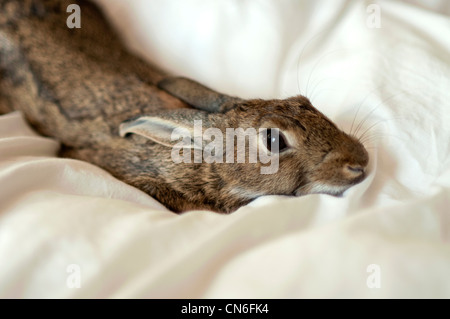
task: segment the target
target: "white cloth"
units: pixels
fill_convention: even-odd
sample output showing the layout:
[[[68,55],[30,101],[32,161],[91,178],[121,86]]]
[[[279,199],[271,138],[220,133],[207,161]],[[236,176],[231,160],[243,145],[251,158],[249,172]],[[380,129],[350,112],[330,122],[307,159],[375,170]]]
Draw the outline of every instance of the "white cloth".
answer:
[[[367,130],[370,158],[368,179],[348,191],[343,198],[315,195],[293,198],[271,196],[259,199],[229,216],[199,211],[176,216],[144,193],[113,178],[106,172],[90,164],[56,157],[58,142],[33,134],[18,112],[0,116],[0,297],[65,297],[241,298],[355,297],[359,298],[450,297],[450,109],[450,12],[448,1],[377,1],[381,12],[380,28],[373,28],[373,10],[367,10],[372,1],[323,0],[319,1],[271,1],[149,0],[143,1],[97,0],[116,24],[133,50],[174,73],[192,77],[220,91],[244,97],[284,97],[302,93],[310,97],[314,105],[347,131],[361,123],[358,135]]]

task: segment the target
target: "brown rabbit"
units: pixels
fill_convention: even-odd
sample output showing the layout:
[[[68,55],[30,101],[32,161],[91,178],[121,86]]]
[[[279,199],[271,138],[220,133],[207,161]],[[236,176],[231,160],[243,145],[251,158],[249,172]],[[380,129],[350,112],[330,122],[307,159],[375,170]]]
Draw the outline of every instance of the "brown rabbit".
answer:
[[[60,155],[94,163],[120,179],[146,192],[175,212],[180,212],[192,209],[207,209],[223,213],[231,212],[260,196],[273,194],[298,196],[313,193],[325,193],[337,196],[364,179],[369,156],[362,144],[355,138],[341,131],[326,117],[312,106],[307,98],[299,96],[283,100],[245,100],[220,94],[188,79],[167,77],[164,73],[126,52],[119,40],[96,7],[87,1],[36,0],[22,1],[0,0],[0,112],[20,110],[39,133],[59,139],[63,145]],[[251,153],[257,147],[277,160],[278,168],[273,174],[261,174],[261,168],[268,166],[261,162],[237,162],[239,151],[233,138],[232,148],[216,156],[234,159],[234,163],[206,162],[177,162],[173,160],[173,147],[179,140],[172,140],[175,129],[181,129],[192,134],[195,120],[202,120],[202,134],[209,128],[216,128],[225,133],[227,128],[255,128],[258,132],[256,145],[250,143],[254,137],[247,137],[244,151]],[[66,21],[69,15],[66,8],[74,2],[81,7],[81,28],[67,28]],[[203,149],[209,138],[199,144],[195,142],[179,153],[190,158]]]

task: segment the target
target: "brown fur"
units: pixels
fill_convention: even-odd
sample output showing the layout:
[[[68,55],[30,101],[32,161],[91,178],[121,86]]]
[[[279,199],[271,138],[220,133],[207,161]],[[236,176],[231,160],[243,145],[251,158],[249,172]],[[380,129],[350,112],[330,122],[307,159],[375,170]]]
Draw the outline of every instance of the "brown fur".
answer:
[[[341,131],[303,96],[280,100],[243,100],[226,96],[208,89],[192,81],[168,77],[163,72],[126,52],[119,40],[96,7],[88,2],[82,1],[31,0],[27,1],[0,0],[0,113],[20,109],[37,131],[44,135],[58,138],[63,144],[61,155],[91,162],[105,169],[118,178],[146,192],[174,211],[179,212],[191,209],[207,209],[224,213],[231,212],[260,196],[269,194],[300,195],[321,191],[315,185],[343,186],[340,190],[332,191],[326,189],[321,192],[337,195],[364,178],[363,170],[368,162],[367,152],[357,140]],[[157,143],[137,134],[119,137],[119,124],[142,115],[147,115],[187,122],[202,118],[204,128],[217,127],[225,132],[225,128],[276,127],[294,137],[295,141],[289,150],[280,154],[280,168],[276,174],[260,175],[261,163],[210,163],[175,164],[171,158],[171,148]],[[72,3],[81,5],[82,29],[68,29],[66,7]]]

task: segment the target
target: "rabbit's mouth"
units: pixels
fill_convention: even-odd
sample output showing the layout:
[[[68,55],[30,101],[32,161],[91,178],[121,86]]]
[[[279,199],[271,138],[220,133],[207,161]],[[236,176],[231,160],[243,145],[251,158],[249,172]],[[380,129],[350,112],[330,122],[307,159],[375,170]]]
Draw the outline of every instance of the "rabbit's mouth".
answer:
[[[343,185],[334,185],[323,183],[316,182],[312,182],[302,186],[293,192],[294,196],[302,196],[310,194],[326,194],[338,197],[341,197],[345,191],[355,184]]]

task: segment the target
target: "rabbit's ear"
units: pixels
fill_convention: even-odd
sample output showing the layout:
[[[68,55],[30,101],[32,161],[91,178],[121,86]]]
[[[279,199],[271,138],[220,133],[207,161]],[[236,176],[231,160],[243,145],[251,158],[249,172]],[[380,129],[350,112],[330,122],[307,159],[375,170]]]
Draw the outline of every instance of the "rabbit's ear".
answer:
[[[164,90],[195,108],[209,112],[224,112],[234,107],[232,105],[243,101],[242,99],[222,94],[204,86],[199,83],[189,79],[180,77],[171,77],[163,80],[158,83],[158,87]]]
[[[202,149],[203,145],[203,141],[194,138],[196,134],[202,134],[203,128],[208,127],[210,123],[206,113],[188,109],[180,109],[173,111],[160,113],[152,115],[145,115],[125,121],[120,124],[119,131],[120,136],[124,137],[128,134],[132,133],[140,135],[165,146],[172,147],[182,138],[186,145],[192,148],[197,148]]]

